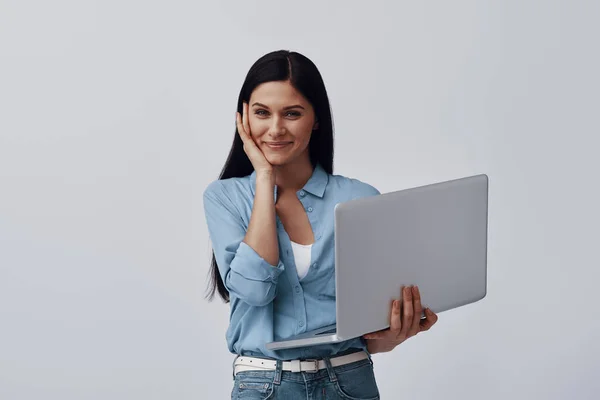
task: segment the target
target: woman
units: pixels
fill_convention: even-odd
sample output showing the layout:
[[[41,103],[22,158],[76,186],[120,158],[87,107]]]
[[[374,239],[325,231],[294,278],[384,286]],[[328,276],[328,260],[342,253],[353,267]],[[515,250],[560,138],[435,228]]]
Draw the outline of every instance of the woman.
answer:
[[[421,306],[418,288],[403,288],[403,294],[393,304],[389,329],[344,342],[273,351],[265,349],[266,343],[335,323],[334,231],[333,226],[335,204],[356,198],[379,194],[375,188],[358,180],[333,174],[333,124],[325,85],[317,68],[308,58],[296,52],[276,51],[262,57],[250,68],[238,98],[236,118],[237,127],[232,147],[219,179],[211,183],[204,192],[205,215],[213,248],[211,299],[217,291],[223,300],[230,303],[230,324],[226,334],[229,351],[238,355],[234,363],[232,398],[273,399],[379,399],[379,393],[373,371],[372,354],[391,350],[406,339],[431,327],[438,319],[433,312],[425,309],[426,319],[421,320]],[[317,359],[318,363],[301,361]]]

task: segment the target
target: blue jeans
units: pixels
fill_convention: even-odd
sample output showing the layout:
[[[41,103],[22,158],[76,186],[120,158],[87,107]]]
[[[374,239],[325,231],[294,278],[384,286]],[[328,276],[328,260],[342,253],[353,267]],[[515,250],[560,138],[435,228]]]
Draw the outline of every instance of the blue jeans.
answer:
[[[241,371],[235,377],[231,396],[231,400],[244,399],[253,399],[317,400],[341,399],[362,400],[380,400],[379,393],[374,374],[372,358],[370,358],[332,368],[329,358],[324,358],[327,368],[314,373],[310,372],[300,372],[282,371],[282,362],[278,360],[276,370],[268,371]]]

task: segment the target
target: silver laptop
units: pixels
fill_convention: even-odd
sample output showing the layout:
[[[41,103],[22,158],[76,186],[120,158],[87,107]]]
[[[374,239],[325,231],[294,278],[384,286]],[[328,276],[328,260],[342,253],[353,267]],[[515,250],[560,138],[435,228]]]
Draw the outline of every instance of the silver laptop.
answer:
[[[371,332],[388,328],[391,302],[400,297],[401,285],[419,285],[423,305],[438,313],[484,299],[487,288],[488,176],[483,174],[459,179],[357,199],[337,204],[335,208],[335,267],[336,289],[336,324],[266,344],[267,349],[281,349],[344,341]]]

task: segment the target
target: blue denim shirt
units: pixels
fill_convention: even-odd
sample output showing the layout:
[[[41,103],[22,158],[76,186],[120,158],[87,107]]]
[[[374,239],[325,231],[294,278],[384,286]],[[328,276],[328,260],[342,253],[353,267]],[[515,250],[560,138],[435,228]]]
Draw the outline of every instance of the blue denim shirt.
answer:
[[[353,178],[329,174],[318,164],[305,186],[296,193],[306,212],[312,228],[315,241],[312,247],[311,264],[305,278],[298,279],[291,242],[279,218],[276,219],[279,248],[279,265],[271,265],[243,241],[249,224],[255,192],[256,172],[241,178],[232,178],[214,181],[204,190],[204,210],[209,233],[221,277],[230,295],[230,324],[225,335],[229,350],[235,354],[281,359],[316,358],[338,354],[350,348],[367,349],[363,338],[352,339],[345,342],[279,350],[267,350],[264,344],[336,323],[334,257],[334,207],[338,203],[366,196],[376,195],[380,192],[370,185]],[[273,194],[277,200],[277,186]]]

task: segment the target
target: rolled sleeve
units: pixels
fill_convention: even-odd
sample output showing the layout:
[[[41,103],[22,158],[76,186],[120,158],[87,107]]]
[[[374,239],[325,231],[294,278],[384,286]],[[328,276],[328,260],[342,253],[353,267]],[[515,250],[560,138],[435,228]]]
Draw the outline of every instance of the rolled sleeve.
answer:
[[[285,266],[281,261],[275,266],[270,264],[259,255],[253,248],[243,241],[247,229],[239,213],[220,182],[216,181],[208,187],[204,194],[204,205],[209,234],[221,278],[230,295],[253,306],[264,306],[275,300],[278,278]]]
[[[276,267],[272,265],[265,260],[250,246],[246,243],[242,241],[240,244],[236,253],[236,258],[239,260],[247,260],[247,262],[232,262],[231,266],[231,270],[249,280],[256,281],[277,283],[278,276],[285,270],[281,259]]]
[[[266,261],[250,246],[242,241],[239,246],[233,260],[230,265],[230,270],[226,277],[225,287],[234,289],[243,301],[255,306],[263,306],[268,304],[273,301],[276,295],[277,284],[279,275],[284,271],[284,265],[280,259],[277,266],[273,266]]]

